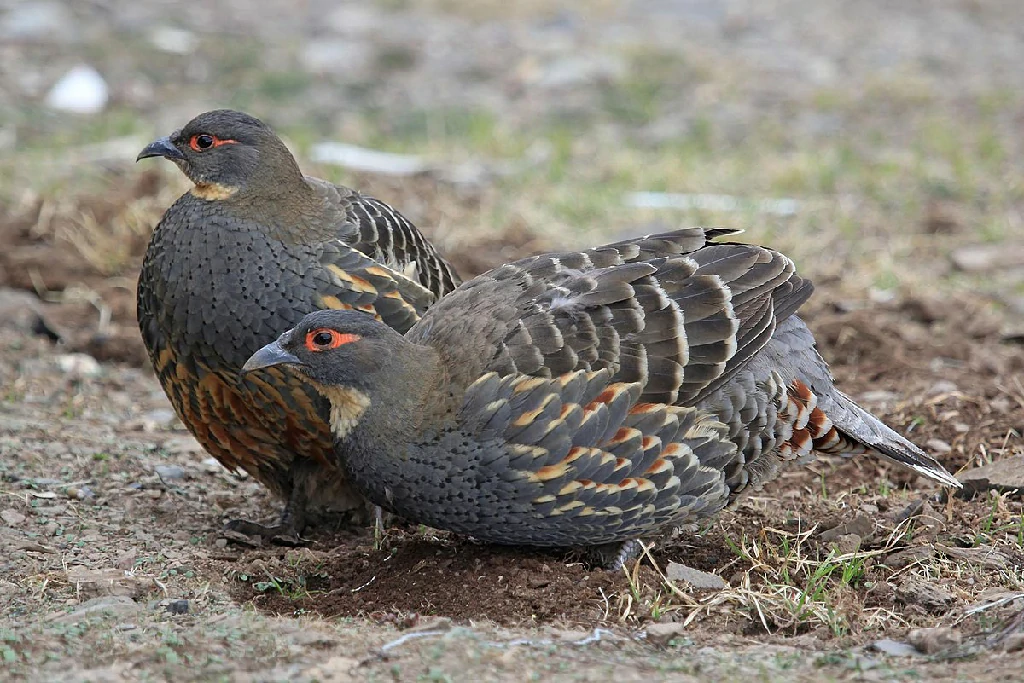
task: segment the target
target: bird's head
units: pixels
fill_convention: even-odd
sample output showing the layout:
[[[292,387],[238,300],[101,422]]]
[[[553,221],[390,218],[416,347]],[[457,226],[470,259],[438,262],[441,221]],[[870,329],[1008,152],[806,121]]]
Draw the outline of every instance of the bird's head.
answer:
[[[261,121],[245,113],[223,109],[204,113],[197,116],[180,129],[147,145],[138,155],[137,160],[153,157],[164,157],[174,162],[195,185],[191,193],[201,198],[213,201],[227,199],[240,193],[254,193],[276,196],[289,187],[289,183],[302,182],[302,174],[289,150],[271,129]]]

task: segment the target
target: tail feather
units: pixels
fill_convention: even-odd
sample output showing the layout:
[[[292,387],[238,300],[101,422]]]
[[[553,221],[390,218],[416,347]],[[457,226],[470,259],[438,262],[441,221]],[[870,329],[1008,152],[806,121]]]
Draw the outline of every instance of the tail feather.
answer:
[[[793,450],[799,452],[810,445],[816,452],[850,455],[870,453],[883,459],[908,468],[948,486],[962,489],[962,484],[936,460],[863,409],[835,387],[827,365],[818,353],[810,331],[798,316],[793,315],[779,323],[775,337],[751,364],[751,372],[765,375],[775,370],[788,386],[787,399],[792,406],[787,410],[810,410],[803,429],[794,431],[795,438],[790,439]]]
[[[819,406],[823,405],[825,413],[831,416],[831,434],[823,433],[821,448],[815,442],[815,450],[828,453],[856,454],[866,452],[915,471],[942,484],[956,488],[962,488],[962,484],[940,463],[917,446],[897,433],[858,405],[851,399],[837,389],[833,389],[831,396],[819,397]]]

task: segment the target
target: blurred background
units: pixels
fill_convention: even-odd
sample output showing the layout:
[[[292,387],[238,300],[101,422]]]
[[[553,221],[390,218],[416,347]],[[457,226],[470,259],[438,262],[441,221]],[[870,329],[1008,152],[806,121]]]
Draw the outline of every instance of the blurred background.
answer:
[[[84,297],[110,313],[97,318],[108,340],[131,309],[133,281],[150,228],[186,184],[170,163],[133,163],[141,146],[211,107],[236,107],[264,119],[284,136],[307,172],[370,191],[403,210],[469,274],[538,249],[585,245],[661,227],[709,224],[746,228],[743,239],[768,243],[792,253],[801,269],[838,297],[884,301],[921,292],[972,292],[981,304],[1021,315],[1024,304],[1024,181],[1021,131],[1024,124],[1024,8],[1015,0],[867,1],[862,2],[683,0],[537,0],[213,1],[201,3],[135,0],[3,0],[0,4],[0,218],[0,285],[31,291],[52,302]],[[115,358],[140,351],[137,347],[102,351]]]

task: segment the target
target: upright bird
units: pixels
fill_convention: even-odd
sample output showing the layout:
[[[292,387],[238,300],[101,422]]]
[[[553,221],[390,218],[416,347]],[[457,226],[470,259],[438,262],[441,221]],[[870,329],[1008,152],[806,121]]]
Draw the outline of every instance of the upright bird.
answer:
[[[940,464],[838,391],[806,325],[794,313],[813,291],[785,255],[765,247],[713,240],[738,231],[694,228],[621,242],[576,253],[546,254],[499,267],[463,284],[428,311],[404,336],[360,312],[315,312],[252,356],[243,371],[257,373],[273,366],[331,401],[331,424],[341,465],[368,499],[412,521],[502,544],[587,547],[615,566],[634,539],[657,534],[692,519],[713,515],[744,490],[772,479],[782,464],[817,453],[874,454],[950,486],[960,485]]]
[[[266,124],[251,116],[228,109],[200,114],[181,129],[146,146],[137,159],[160,156],[173,161],[195,185],[169,208],[153,233],[140,274],[137,299],[139,327],[157,375],[179,417],[208,452],[228,468],[244,470],[287,502],[279,524],[266,527],[238,519],[229,528],[291,542],[305,526],[307,509],[361,509],[364,502],[333,462],[327,401],[305,383],[275,369],[240,377],[238,373],[249,355],[312,312],[321,309],[359,310],[404,333],[431,304],[459,284],[457,273],[410,222],[390,206],[351,189],[303,175],[290,151]]]

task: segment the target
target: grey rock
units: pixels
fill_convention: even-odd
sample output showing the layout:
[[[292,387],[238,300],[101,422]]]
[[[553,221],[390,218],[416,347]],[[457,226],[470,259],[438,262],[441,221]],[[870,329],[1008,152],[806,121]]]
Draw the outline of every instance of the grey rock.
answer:
[[[52,615],[46,620],[57,622],[75,622],[99,615],[108,615],[122,617],[134,615],[140,610],[140,606],[129,597],[121,595],[111,595],[94,598],[83,603],[70,613],[59,613]]]
[[[670,580],[684,582],[699,590],[719,590],[724,589],[727,585],[726,581],[717,575],[692,568],[679,563],[669,562],[667,569],[667,576]]]
[[[928,581],[914,577],[907,577],[896,589],[896,595],[898,599],[907,604],[916,604],[930,611],[939,611],[947,609],[955,602],[955,596],[944,588]]]
[[[871,647],[875,650],[884,654],[897,657],[906,657],[921,656],[921,652],[911,645],[907,643],[890,639],[882,639],[872,643]]]
[[[155,472],[160,479],[165,482],[181,480],[185,478],[186,474],[185,469],[177,465],[159,465],[154,468]]]
[[[647,626],[646,631],[647,640],[653,644],[665,646],[674,638],[682,633],[684,629],[683,624],[674,622],[666,622],[664,623],[654,623]]]
[[[994,490],[1004,493],[1010,493],[1018,497],[1024,492],[1024,455],[1009,457],[981,467],[971,469],[958,475],[965,488],[958,494],[965,498],[971,498],[979,493],[990,490]]]
[[[12,509],[8,508],[0,511],[0,517],[8,526],[15,527],[23,523],[26,519],[26,516]]]

